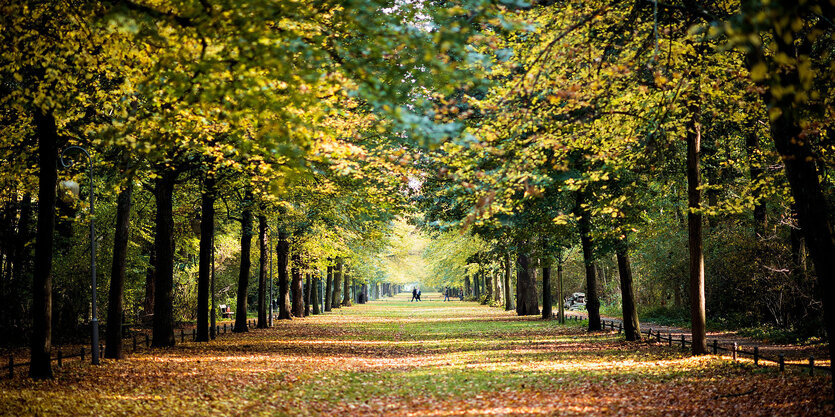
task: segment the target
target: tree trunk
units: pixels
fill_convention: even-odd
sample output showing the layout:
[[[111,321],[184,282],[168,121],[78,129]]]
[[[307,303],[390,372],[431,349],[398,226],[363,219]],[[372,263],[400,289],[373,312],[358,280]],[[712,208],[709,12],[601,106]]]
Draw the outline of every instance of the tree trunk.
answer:
[[[550,319],[553,315],[552,305],[553,303],[551,292],[551,271],[550,262],[546,260],[543,260],[542,277],[542,289],[543,293],[542,300],[543,298],[542,319]]]
[[[529,315],[539,315],[540,313],[536,291],[536,286],[532,272],[530,259],[527,255],[520,251],[517,260],[518,269],[517,276],[518,299],[517,300],[517,314],[522,316]]]
[[[492,299],[493,295],[492,279],[490,278],[486,269],[482,269],[481,273],[483,281],[485,285],[485,296],[482,304],[488,305]]]
[[[176,171],[169,168],[162,171],[155,184],[156,206],[156,219],[155,242],[156,264],[154,280],[153,327],[152,347],[167,347],[175,345],[173,308],[173,290],[174,248],[173,231],[174,227],[173,216],[173,194],[175,182],[178,175]]]
[[[597,278],[595,274],[595,267],[593,259],[593,250],[590,233],[591,233],[591,223],[589,211],[585,206],[585,195],[583,190],[579,190],[576,195],[576,205],[575,209],[580,219],[578,224],[579,228],[583,253],[586,276],[586,304],[589,320],[589,331],[596,331],[601,330],[601,323],[599,311],[600,304],[597,289]]]
[[[325,312],[331,311],[331,303],[333,296],[332,292],[333,290],[333,267],[330,263],[331,261],[329,258],[326,273],[326,285],[324,297],[325,306],[324,309]]]
[[[51,111],[44,113],[38,108],[34,115],[35,126],[39,141],[38,152],[39,159],[38,163],[39,167],[38,213],[35,252],[35,262],[33,275],[32,304],[32,328],[29,376],[35,379],[51,379],[53,375],[51,363],[52,286],[52,267],[53,235],[55,227],[55,212],[58,156],[58,137],[56,123]]]
[[[312,284],[313,282],[312,293],[313,291],[312,300],[312,314],[317,315],[321,313],[320,306],[320,294],[321,278],[317,275],[320,275],[320,271],[316,271],[318,272],[313,276]]]
[[[117,203],[117,214],[114,237],[108,305],[106,333],[106,341],[105,358],[122,359],[122,326],[124,285],[126,277],[126,261],[129,236],[131,201],[133,186],[133,181],[130,177],[118,196]]]
[[[510,311],[515,309],[515,305],[514,300],[512,296],[512,267],[511,256],[509,252],[505,253],[504,268],[504,285],[505,307],[505,311]]]
[[[346,269],[342,273],[342,277],[344,285],[343,290],[343,298],[341,304],[343,306],[352,306],[351,297],[351,282],[350,275],[348,272],[348,265],[342,265],[339,270]]]
[[[292,289],[292,314],[296,317],[304,317],[304,301],[303,282],[299,266],[301,261],[300,255],[294,252],[292,259],[293,264],[291,269],[292,283],[291,281]]]
[[[285,233],[279,231],[279,241],[276,246],[277,260],[277,272],[279,283],[279,296],[278,308],[279,312],[278,319],[285,320],[292,319],[290,297],[289,295],[290,283],[288,275],[289,251],[289,244]]]
[[[251,246],[253,231],[253,216],[252,211],[253,199],[252,190],[247,186],[241,217],[241,238],[240,242],[241,254],[240,267],[237,292],[237,299],[235,316],[235,324],[232,332],[248,332],[247,316],[248,300],[248,289],[251,266]]]
[[[622,299],[622,311],[624,330],[627,341],[641,341],[640,327],[635,300],[633,285],[633,279],[628,251],[628,242],[624,236],[618,244],[616,252]]]
[[[267,287],[268,272],[269,250],[267,240],[268,227],[267,222],[267,218],[263,215],[258,215],[259,225],[259,270],[258,293],[258,313],[257,328],[268,328]]]
[[[340,308],[340,304],[343,273],[343,261],[341,257],[336,257],[336,266],[333,271],[334,275],[333,277],[332,300],[331,305],[332,309]]]
[[[311,307],[312,301],[311,299],[313,291],[312,290],[312,278],[309,272],[306,276],[306,281],[304,285],[304,316],[306,317],[311,314]]]
[[[204,188],[201,200],[201,213],[198,274],[197,303],[197,316],[196,341],[203,342],[210,340],[210,313],[215,314],[210,309],[210,292],[214,227],[215,180],[213,176],[207,174],[204,180]]]
[[[557,300],[558,304],[559,320],[560,323],[565,323],[564,300],[563,272],[563,258],[561,253],[557,261],[557,271],[558,293]]]
[[[149,260],[145,278],[145,292],[143,302],[143,320],[146,324],[153,322],[153,314],[155,297],[156,265],[156,250],[154,245],[148,248],[149,255],[148,253]]]
[[[692,342],[692,354],[707,354],[706,335],[704,265],[702,230],[701,197],[700,155],[701,151],[701,121],[700,94],[697,90],[691,97],[691,103],[688,107],[691,117],[688,122],[687,145],[688,208],[689,280],[689,289]]]

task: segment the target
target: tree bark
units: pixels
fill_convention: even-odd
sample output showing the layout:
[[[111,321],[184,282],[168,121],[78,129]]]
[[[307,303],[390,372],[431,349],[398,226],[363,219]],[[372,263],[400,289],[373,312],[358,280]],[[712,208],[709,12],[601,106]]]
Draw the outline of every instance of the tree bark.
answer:
[[[343,289],[343,297],[341,305],[347,307],[352,305],[351,298],[351,282],[350,275],[347,271],[348,269],[347,265],[340,265],[340,269],[342,272],[342,278],[344,286]]]
[[[559,320],[560,323],[565,323],[564,300],[563,272],[563,257],[562,252],[557,260],[557,271],[558,293],[557,300],[558,304]]]
[[[127,182],[119,194],[117,200],[117,215],[115,227],[108,306],[105,348],[105,358],[119,359],[123,358],[122,349],[122,326],[124,285],[126,277],[126,268],[127,250],[129,237],[131,201],[133,186],[133,179],[129,177]]]
[[[341,290],[342,286],[343,270],[343,261],[341,257],[336,257],[336,265],[333,272],[334,276],[333,277],[332,300],[331,305],[332,309],[340,308]]]
[[[696,355],[707,353],[706,336],[706,321],[705,306],[704,261],[702,231],[701,196],[701,181],[700,166],[701,144],[701,121],[700,92],[696,91],[691,97],[688,107],[691,116],[688,121],[687,146],[688,214],[689,273],[689,290],[692,342],[692,353]]]
[[[248,300],[247,301],[251,264],[251,246],[253,231],[253,215],[252,211],[253,199],[252,190],[247,186],[241,217],[241,238],[240,242],[241,254],[239,277],[238,282],[235,324],[232,332],[248,332],[247,316]]]
[[[269,328],[268,317],[267,290],[269,251],[267,239],[268,228],[266,215],[258,215],[259,227],[259,270],[258,293],[258,313],[257,328]]]
[[[512,296],[512,269],[511,256],[509,252],[505,253],[504,268],[504,284],[505,306],[505,311],[510,311],[515,309],[515,305],[514,300]]]
[[[206,175],[204,182],[204,188],[201,200],[201,213],[198,274],[196,342],[210,341],[210,313],[215,314],[210,309],[210,292],[214,227],[215,179],[210,175]]]
[[[291,269],[292,283],[291,281],[292,289],[292,314],[296,317],[304,317],[303,283],[300,268],[299,269],[301,259],[298,253],[293,253],[292,260],[293,264]]]
[[[312,295],[311,299],[312,305],[312,314],[317,315],[321,313],[320,304],[320,289],[321,279],[318,275],[321,273],[317,271],[314,275],[312,281]]]
[[[173,271],[174,267],[173,212],[173,194],[175,182],[179,173],[169,168],[164,168],[155,183],[156,209],[155,249],[156,257],[154,282],[153,325],[153,347],[167,347],[175,345],[173,307]]]
[[[481,273],[483,281],[485,285],[485,295],[484,299],[481,303],[486,305],[490,303],[492,299],[493,295],[492,279],[490,277],[486,269],[482,269]]]
[[[58,137],[56,124],[51,110],[45,113],[38,109],[34,113],[35,127],[39,141],[38,151],[39,159],[39,169],[38,212],[32,294],[32,328],[29,376],[35,379],[51,379],[53,375],[51,363],[52,286],[52,265],[53,237],[55,226],[55,211],[58,155]]]
[[[550,262],[543,260],[542,277],[543,293],[542,300],[543,298],[542,319],[550,319],[553,314],[552,306],[553,302],[551,292],[551,271]]]
[[[333,292],[333,267],[330,263],[331,261],[329,258],[326,273],[326,284],[324,300],[325,304],[324,311],[327,312],[331,311],[331,301],[333,297],[332,290]]]
[[[286,320],[292,319],[290,299],[289,295],[290,283],[288,275],[289,245],[286,234],[280,231],[279,236],[279,241],[276,246],[277,258],[277,272],[279,283],[279,303],[278,308],[279,312],[278,319]]]
[[[593,258],[593,249],[591,239],[591,223],[589,211],[585,206],[585,194],[584,190],[579,190],[576,195],[576,205],[575,209],[580,219],[578,224],[579,228],[583,253],[586,276],[586,307],[589,319],[589,331],[597,331],[601,330],[601,323],[599,311],[600,304],[597,289],[597,280]]]
[[[304,285],[304,316],[306,317],[310,315],[311,313],[312,299],[311,301],[313,291],[312,290],[312,278],[309,272],[306,276],[306,281]]]
[[[620,282],[622,301],[622,311],[624,330],[627,341],[641,341],[640,327],[635,300],[633,285],[633,279],[628,251],[628,242],[624,236],[618,244],[616,252]]]
[[[517,278],[518,297],[517,302],[517,314],[522,316],[529,315],[539,315],[540,313],[536,291],[536,287],[531,269],[531,265],[530,258],[524,253],[521,250],[518,255],[517,262],[518,267]]]

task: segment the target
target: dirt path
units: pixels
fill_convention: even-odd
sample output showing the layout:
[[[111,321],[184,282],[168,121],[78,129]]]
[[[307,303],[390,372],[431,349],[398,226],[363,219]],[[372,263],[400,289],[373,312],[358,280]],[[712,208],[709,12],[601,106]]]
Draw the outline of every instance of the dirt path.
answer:
[[[693,358],[677,349],[646,343],[625,343],[613,332],[590,334],[577,322],[564,325],[465,302],[432,302],[409,303],[406,296],[337,310],[327,314],[277,323],[273,328],[225,336],[206,344],[187,342],[173,348],[136,353],[121,361],[105,361],[100,368],[77,362],[58,370],[55,381],[35,382],[22,377],[0,381],[0,415],[106,415],[340,416],[363,415],[405,416],[700,415],[834,415],[830,376],[811,377],[794,372],[782,374],[711,356]]]

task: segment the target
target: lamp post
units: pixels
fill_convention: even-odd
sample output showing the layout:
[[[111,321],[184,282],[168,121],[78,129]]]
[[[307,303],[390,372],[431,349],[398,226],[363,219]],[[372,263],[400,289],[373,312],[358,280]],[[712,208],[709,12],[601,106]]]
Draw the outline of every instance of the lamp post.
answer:
[[[89,194],[90,214],[90,255],[92,312],[91,327],[91,356],[93,365],[99,365],[99,326],[97,314],[96,279],[95,231],[94,218],[95,220],[94,202],[94,192],[93,169],[92,158],[86,149],[78,146],[69,146],[62,151],[59,158],[62,166],[67,169],[75,163],[71,160],[68,164],[63,157],[70,151],[76,151],[85,155],[88,161],[90,188]],[[77,184],[68,187],[78,198],[79,192],[79,188]]]
[[[269,274],[270,278],[269,295],[269,317],[268,321],[269,327],[273,326],[273,276],[272,236],[272,232],[271,229],[268,236],[269,238],[268,251],[267,251],[269,258]]]

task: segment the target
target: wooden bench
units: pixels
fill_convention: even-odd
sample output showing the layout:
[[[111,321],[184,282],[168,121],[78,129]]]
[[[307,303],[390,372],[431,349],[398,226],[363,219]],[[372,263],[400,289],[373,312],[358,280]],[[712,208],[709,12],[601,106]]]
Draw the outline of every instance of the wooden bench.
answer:
[[[234,317],[235,312],[230,310],[232,309],[229,306],[225,305],[220,305],[220,307],[221,317],[230,319]]]

